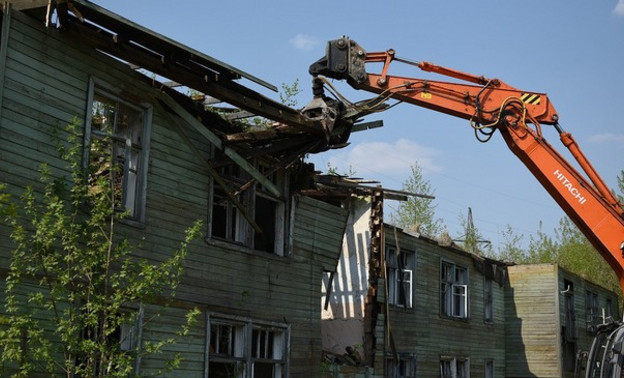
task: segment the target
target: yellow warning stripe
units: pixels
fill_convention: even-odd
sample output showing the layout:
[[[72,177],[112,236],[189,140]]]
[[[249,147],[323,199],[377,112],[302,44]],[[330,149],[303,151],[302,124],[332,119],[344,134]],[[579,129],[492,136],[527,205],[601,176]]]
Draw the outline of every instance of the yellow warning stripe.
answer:
[[[541,96],[538,94],[528,93],[524,93],[522,94],[521,95],[521,100],[527,104],[538,105],[540,104]]]

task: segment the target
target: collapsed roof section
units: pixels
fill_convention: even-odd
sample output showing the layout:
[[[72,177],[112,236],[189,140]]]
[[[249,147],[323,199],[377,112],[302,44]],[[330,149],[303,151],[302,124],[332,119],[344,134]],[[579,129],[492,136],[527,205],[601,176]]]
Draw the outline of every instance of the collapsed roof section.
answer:
[[[54,25],[78,41],[127,64],[143,76],[144,80],[162,92],[162,103],[164,107],[184,119],[195,119],[195,128],[204,128],[202,135],[210,134],[210,142],[222,150],[226,149],[242,159],[268,158],[284,167],[302,158],[305,154],[323,151],[332,147],[327,128],[318,121],[310,118],[239,83],[239,79],[245,79],[271,90],[277,90],[274,86],[252,75],[137,24],[86,0],[15,0],[10,2],[12,6],[50,25],[54,14],[59,24]],[[239,121],[246,117],[258,117],[264,120],[259,128],[253,122]],[[224,112],[214,105],[215,99],[228,107]]]

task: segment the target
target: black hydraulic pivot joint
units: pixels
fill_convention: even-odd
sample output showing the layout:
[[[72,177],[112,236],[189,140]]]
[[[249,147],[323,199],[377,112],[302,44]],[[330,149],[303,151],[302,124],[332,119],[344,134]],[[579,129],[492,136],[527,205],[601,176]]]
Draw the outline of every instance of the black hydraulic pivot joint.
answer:
[[[361,84],[366,80],[367,76],[364,65],[365,65],[366,53],[356,42],[345,37],[327,42],[326,55],[310,66],[309,73],[313,76],[323,75],[327,77],[341,80],[345,79],[351,84]]]

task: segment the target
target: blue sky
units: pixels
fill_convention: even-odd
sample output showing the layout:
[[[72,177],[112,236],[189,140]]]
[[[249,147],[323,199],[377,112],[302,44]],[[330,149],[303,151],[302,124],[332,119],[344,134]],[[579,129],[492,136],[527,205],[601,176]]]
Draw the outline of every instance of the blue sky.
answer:
[[[547,93],[558,112],[564,130],[571,132],[596,169],[611,187],[616,187],[616,177],[624,167],[624,125],[620,112],[624,107],[624,0],[583,1],[579,0],[475,1],[310,1],[227,1],[215,2],[191,0],[175,3],[158,0],[95,0],[98,5],[278,86],[298,81],[303,92],[297,98],[301,108],[312,99],[308,66],[324,54],[326,41],[346,34],[369,51],[382,51],[394,47],[398,56],[418,61],[422,60],[476,74],[498,78],[520,89]],[[399,189],[409,174],[410,167],[416,160],[435,191],[438,217],[442,217],[452,236],[461,236],[460,219],[471,207],[475,224],[483,235],[497,246],[501,241],[501,233],[509,225],[527,238],[536,232],[541,221],[543,231],[551,232],[564,213],[508,149],[498,134],[486,145],[476,141],[467,121],[404,104],[384,113],[370,116],[366,120],[382,119],[385,127],[352,134],[350,147],[313,156],[311,160],[322,170],[330,164],[345,173],[351,166],[358,177],[379,180],[384,187]],[[346,83],[336,83],[340,91],[353,100],[371,97],[366,93],[351,91]],[[392,73],[417,77],[428,77],[414,68],[401,68],[396,64]],[[556,134],[546,129],[547,139],[560,151],[564,151]],[[279,96],[250,82],[243,83],[277,100]]]

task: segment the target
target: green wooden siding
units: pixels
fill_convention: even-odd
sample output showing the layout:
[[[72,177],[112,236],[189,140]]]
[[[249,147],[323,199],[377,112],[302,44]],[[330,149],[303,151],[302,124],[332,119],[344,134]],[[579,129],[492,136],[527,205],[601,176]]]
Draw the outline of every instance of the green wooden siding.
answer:
[[[509,286],[506,305],[507,319],[506,329],[507,351],[507,377],[526,377],[530,376],[549,377],[560,377],[559,340],[560,327],[558,313],[558,287],[556,282],[557,266],[550,264],[541,265],[521,265],[509,267]]]
[[[314,259],[325,271],[335,271],[340,252],[348,214],[346,210],[311,198],[298,196],[296,198],[297,202],[295,226],[293,232],[295,244],[295,249],[302,252],[302,257]]]
[[[484,276],[474,265],[474,257],[458,249],[442,247],[430,240],[398,232],[400,250],[416,252],[416,268],[413,275],[414,289],[414,309],[390,308],[390,324],[396,349],[400,352],[415,353],[417,360],[417,376],[430,377],[439,376],[441,355],[459,358],[469,358],[471,376],[477,377],[484,376],[485,362],[493,359],[495,368],[495,376],[505,376],[505,318],[504,287],[493,281],[493,308],[494,322],[484,322]],[[468,269],[469,279],[468,285],[469,315],[468,319],[455,319],[440,315],[440,265],[443,260]],[[378,348],[375,369],[377,375],[383,374],[383,350],[385,339],[382,328],[386,320],[384,311],[378,322]],[[385,227],[386,245],[396,246],[393,228]],[[384,285],[379,285],[380,301],[384,302]],[[385,352],[392,350],[386,344]]]
[[[212,148],[210,143],[176,116],[165,114],[155,98],[162,95],[138,79],[138,74],[121,62],[74,42],[70,34],[53,28],[45,29],[40,22],[18,12],[12,12],[7,38],[0,121],[0,181],[7,183],[9,192],[19,194],[28,184],[37,187],[38,169],[42,162],[47,162],[56,174],[64,174],[64,165],[56,152],[55,130],[76,117],[84,121],[87,104],[89,81],[91,77],[119,89],[122,95],[153,105],[147,184],[146,220],[142,228],[120,225],[120,231],[138,246],[135,253],[154,262],[162,261],[179,245],[185,229],[197,219],[207,220],[210,176],[200,159],[208,157]],[[200,240],[193,244],[186,261],[184,279],[177,291],[176,301],[218,313],[284,323],[291,326],[290,339],[291,376],[309,376],[309,372],[318,369],[321,359],[319,295],[323,270],[335,269],[348,213],[344,210],[310,198],[299,197],[294,212],[296,219],[292,224],[293,250],[288,258],[247,249],[231,244]],[[176,346],[188,362],[181,376],[202,376],[204,367],[200,360],[198,337],[204,330],[198,328],[190,339]],[[167,336],[181,313],[172,310],[172,314],[157,319],[146,328],[145,337]],[[7,266],[10,253],[9,230],[0,224],[0,266]],[[147,358],[142,361],[141,371],[149,372],[160,367],[160,360]],[[179,124],[196,148],[189,147],[173,125],[169,124],[172,120]],[[195,148],[204,156],[196,156]]]

